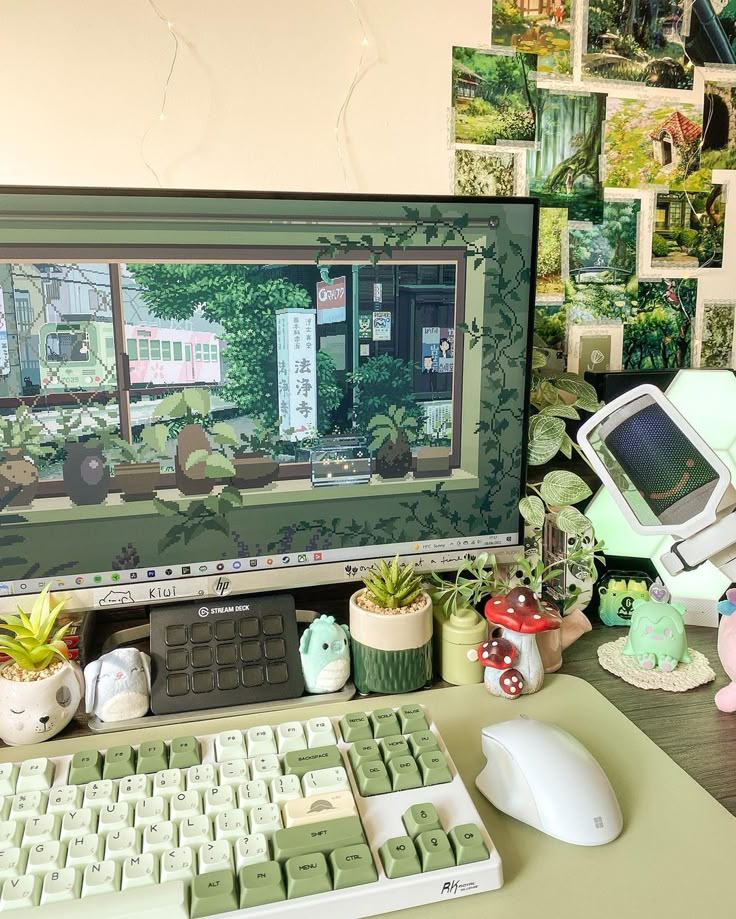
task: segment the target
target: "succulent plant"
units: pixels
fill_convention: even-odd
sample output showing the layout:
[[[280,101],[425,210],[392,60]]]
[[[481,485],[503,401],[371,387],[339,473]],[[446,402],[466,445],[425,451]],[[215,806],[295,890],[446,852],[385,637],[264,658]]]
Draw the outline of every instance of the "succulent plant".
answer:
[[[368,598],[380,607],[387,609],[396,609],[409,606],[420,594],[423,589],[422,580],[416,573],[413,565],[400,565],[398,553],[390,564],[381,559],[378,568],[374,568],[363,580],[367,591]]]
[[[6,631],[0,634],[0,650],[6,654],[23,670],[34,671],[44,671],[56,657],[66,661],[69,657],[69,651],[62,639],[70,627],[69,623],[54,630],[57,619],[66,602],[64,599],[52,607],[48,584],[36,599],[30,614],[26,614],[19,606],[17,616],[12,614],[0,619],[0,628]]]

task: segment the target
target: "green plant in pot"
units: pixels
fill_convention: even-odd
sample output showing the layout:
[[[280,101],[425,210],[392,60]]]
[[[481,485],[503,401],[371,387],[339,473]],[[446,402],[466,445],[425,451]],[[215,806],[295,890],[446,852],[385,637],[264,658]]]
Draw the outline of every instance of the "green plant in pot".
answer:
[[[413,566],[409,564],[401,565],[398,554],[390,564],[382,560],[364,579],[365,586],[350,597],[350,627],[353,662],[353,679],[359,692],[401,693],[419,689],[432,680],[432,639],[433,629],[432,602]]]
[[[161,461],[167,460],[166,449],[168,430],[165,424],[157,424],[143,428],[140,441],[128,442],[114,434],[106,445],[106,454],[110,463],[114,468],[115,483],[121,488],[125,501],[149,500],[153,498],[159,479]]]
[[[374,416],[368,423],[367,427],[372,439],[370,445],[375,452],[375,472],[385,478],[401,478],[411,471],[412,459],[410,439],[416,437],[420,427],[418,419],[402,406],[390,406],[385,414]]]
[[[27,406],[22,405],[17,408],[14,416],[0,417],[0,497],[9,497],[8,506],[23,506],[31,504],[37,491],[39,478],[36,463],[46,458],[54,451],[42,441],[45,433],[43,426],[36,422]]]
[[[260,488],[272,482],[277,477],[279,464],[275,461],[274,457],[278,451],[278,440],[279,424],[268,425],[262,421],[257,421],[251,434],[240,434],[240,445],[234,449],[232,459],[235,470],[233,484],[238,488]]]

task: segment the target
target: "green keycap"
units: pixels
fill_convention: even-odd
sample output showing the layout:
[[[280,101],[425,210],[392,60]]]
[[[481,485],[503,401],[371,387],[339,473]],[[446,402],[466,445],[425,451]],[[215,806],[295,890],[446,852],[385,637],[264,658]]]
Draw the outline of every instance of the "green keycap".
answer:
[[[428,751],[437,750],[438,746],[435,736],[431,731],[423,731],[410,734],[408,739],[412,754],[417,757],[421,754]]]
[[[343,889],[377,881],[377,874],[370,850],[364,843],[352,846],[339,848],[333,851],[330,856],[330,865],[334,881],[334,889]]]
[[[413,757],[407,755],[392,758],[388,763],[388,769],[394,791],[398,791],[420,787],[423,785],[422,777],[419,770],[417,763]]]
[[[484,860],[489,857],[488,850],[478,827],[472,823],[455,826],[449,833],[449,838],[454,852],[457,865],[462,865]]]
[[[414,805],[407,810],[403,816],[403,822],[408,834],[414,839],[422,832],[442,829],[439,816],[434,805],[430,803],[421,803]]]
[[[310,771],[343,766],[343,762],[338,746],[331,745],[304,750],[290,751],[285,754],[283,762],[285,774],[295,774],[300,777]]]
[[[390,838],[381,846],[379,850],[385,873],[389,879],[395,879],[421,873],[421,865],[412,840],[406,836]]]
[[[138,753],[137,774],[151,774],[168,768],[168,760],[166,747],[163,741],[158,740],[156,741],[150,741],[140,744]]]
[[[186,768],[201,765],[201,752],[198,740],[194,736],[177,737],[171,742],[170,751],[170,759],[169,768]]]
[[[234,875],[228,870],[219,870],[194,877],[191,887],[191,919],[200,919],[221,913],[239,909]]]
[[[104,759],[103,774],[103,779],[118,779],[135,774],[136,766],[135,752],[131,746],[127,745],[119,745],[107,749]]]
[[[396,715],[392,709],[387,708],[377,709],[371,713],[370,718],[373,729],[373,737],[380,738],[395,735],[401,733]]]
[[[392,790],[391,781],[384,763],[372,761],[372,762],[361,763],[355,770],[355,776],[357,781],[360,794],[365,797],[375,795],[387,793]]]
[[[328,867],[324,854],[320,853],[313,853],[292,858],[286,861],[285,872],[287,887],[287,892],[289,899],[332,891],[332,886]]]
[[[69,775],[69,784],[76,785],[89,783],[99,781],[102,776],[102,754],[96,750],[91,751],[84,751],[75,753],[72,759]]]
[[[337,848],[366,842],[361,823],[357,816],[331,819],[322,823],[313,823],[275,830],[272,839],[274,859],[281,862],[290,858],[317,852],[327,854]]]
[[[450,782],[452,778],[445,756],[439,751],[422,753],[418,758],[418,762],[422,773],[423,783],[428,786]]]
[[[401,727],[402,734],[411,734],[417,732],[423,732],[428,730],[428,725],[422,707],[416,704],[408,704],[400,707],[398,711]]]
[[[409,748],[407,743],[403,736],[399,735],[394,735],[389,737],[383,738],[380,742],[380,746],[382,750],[384,760],[387,762],[394,757],[399,756],[406,756],[410,754]]]
[[[360,740],[365,740],[372,739],[373,735],[369,720],[365,713],[361,712],[353,712],[344,715],[340,721],[340,727],[343,738],[347,743],[353,743]]]
[[[442,830],[429,830],[418,835],[415,841],[424,872],[455,866],[454,854],[447,836]]]
[[[265,905],[286,899],[286,893],[279,864],[275,861],[270,861],[246,866],[240,869],[239,875],[240,893],[240,909]]]
[[[352,745],[349,751],[349,757],[355,771],[361,763],[372,761],[382,762],[380,749],[376,741],[372,740],[362,740],[357,742]]]

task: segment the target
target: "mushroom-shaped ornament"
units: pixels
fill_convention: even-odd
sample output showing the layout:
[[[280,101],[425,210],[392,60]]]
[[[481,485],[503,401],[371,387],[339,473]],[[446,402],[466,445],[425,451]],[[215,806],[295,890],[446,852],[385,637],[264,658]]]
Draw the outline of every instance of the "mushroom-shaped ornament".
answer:
[[[560,628],[561,619],[554,607],[542,603],[528,587],[516,586],[503,596],[490,598],[485,605],[485,617],[495,628],[488,643],[492,650],[502,648],[504,653],[490,654],[484,661],[482,645],[478,652],[480,662],[486,663],[484,681],[486,687],[492,694],[508,698],[516,698],[522,694],[531,694],[542,687],[544,679],[544,669],[537,645],[536,635],[541,632]]]

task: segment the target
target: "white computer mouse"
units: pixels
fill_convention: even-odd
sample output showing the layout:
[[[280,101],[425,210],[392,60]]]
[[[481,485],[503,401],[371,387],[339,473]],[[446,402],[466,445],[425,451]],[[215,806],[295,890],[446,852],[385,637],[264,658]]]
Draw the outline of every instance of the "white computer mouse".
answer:
[[[620,808],[609,780],[596,760],[582,744],[568,733],[554,725],[523,716],[482,728],[482,749],[487,761],[485,767],[476,780],[477,787],[490,802],[501,811],[557,839],[572,844],[588,846],[605,844],[615,839],[621,832],[623,823]]]

